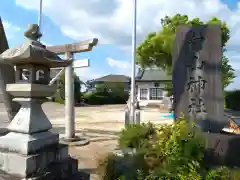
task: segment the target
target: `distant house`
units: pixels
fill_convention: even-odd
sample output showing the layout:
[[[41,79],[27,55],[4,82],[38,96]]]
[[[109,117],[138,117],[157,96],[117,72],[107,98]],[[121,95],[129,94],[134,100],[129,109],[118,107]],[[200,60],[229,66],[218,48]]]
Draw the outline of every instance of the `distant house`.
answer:
[[[138,75],[137,73],[136,79],[137,97],[140,106],[145,106],[149,104],[159,104],[163,103],[164,96],[165,98],[167,94],[165,90],[166,84],[172,81],[172,77],[171,76],[167,74],[167,72],[161,69],[157,68],[150,68],[143,70],[139,70]]]
[[[123,75],[115,75],[109,74],[111,75],[107,75],[90,81],[90,85],[88,86],[90,86],[88,91],[95,91],[98,84],[99,85],[104,84],[108,84],[108,87],[105,87],[109,90],[107,91],[111,91],[111,85],[122,84],[124,88],[124,91],[129,91],[130,87],[130,77]]]

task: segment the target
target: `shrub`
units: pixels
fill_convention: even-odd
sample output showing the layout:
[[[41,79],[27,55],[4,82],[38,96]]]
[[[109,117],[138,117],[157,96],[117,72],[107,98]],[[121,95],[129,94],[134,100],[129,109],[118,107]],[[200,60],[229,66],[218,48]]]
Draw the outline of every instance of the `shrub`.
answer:
[[[55,102],[62,104],[66,103],[65,102],[65,100],[61,99],[55,99]]]
[[[239,106],[240,96],[240,90],[234,90],[236,91],[231,91],[225,92],[225,104],[226,108],[234,110],[240,110],[240,104]]]
[[[91,95],[92,97],[92,92],[86,92],[82,94],[82,99],[85,100],[89,98]]]
[[[125,130],[124,128],[120,134],[119,143],[120,148],[124,149],[127,148],[140,148],[143,141],[149,140],[154,134],[155,132],[153,124],[149,123],[148,124],[136,125],[138,124],[130,125]]]
[[[194,125],[190,125],[185,121],[177,121],[176,124],[172,125],[161,126],[158,130],[157,136],[156,137],[155,144],[150,148],[148,153],[154,153],[156,158],[159,162],[155,163],[154,169],[151,174],[152,176],[161,177],[167,179],[199,179],[198,171],[200,167],[200,162],[203,157],[205,144],[205,140],[200,132]]]
[[[108,156],[100,160],[99,159],[97,170],[99,174],[103,180],[110,180],[117,179],[120,175],[120,173],[118,169],[119,161],[119,157],[113,154],[109,154]]]
[[[113,154],[109,154],[108,156],[99,161],[98,167],[97,170],[102,180],[137,180],[138,172],[141,171],[144,176],[146,176],[148,171],[148,169],[146,163],[142,154],[138,154],[133,156],[129,155],[119,156]]]
[[[162,179],[193,179],[198,180],[200,176],[198,173],[198,171],[200,164],[199,162],[203,157],[205,141],[195,126],[189,126],[189,124],[183,121],[180,121],[173,125],[169,125],[158,127],[156,127],[150,123],[146,124],[138,125],[131,125],[121,132],[119,140],[119,146],[122,148],[136,148],[136,152],[131,156],[132,162],[135,162],[135,170],[131,170],[133,175],[130,180],[149,180]],[[118,178],[127,180],[126,174],[118,172]],[[129,161],[129,154],[127,159],[125,154],[122,158],[125,158],[125,163]],[[131,169],[129,166],[127,170]]]
[[[107,100],[107,98],[105,96],[96,94],[97,93],[85,93],[82,98],[83,98],[84,102],[91,105],[99,105],[106,104]]]
[[[101,177],[105,180],[229,180],[240,180],[240,171],[237,169],[232,170],[224,167],[215,168],[209,170],[202,166],[202,160],[204,155],[206,142],[204,137],[200,130],[193,124],[190,124],[183,120],[178,120],[175,124],[156,127],[151,124],[131,125],[121,132],[119,140],[119,146],[122,148],[136,148],[136,153],[132,154],[125,154],[121,156],[112,155],[107,157],[103,163],[99,163],[99,167],[101,167]]]
[[[207,180],[226,180],[230,178],[229,176],[229,172],[230,173],[228,168],[222,167],[214,169],[213,169],[208,172],[205,178]]]
[[[125,104],[127,100],[128,96],[127,93],[121,94],[120,95],[113,92],[86,92],[88,93],[84,93],[82,97],[85,103],[93,105],[113,104]]]

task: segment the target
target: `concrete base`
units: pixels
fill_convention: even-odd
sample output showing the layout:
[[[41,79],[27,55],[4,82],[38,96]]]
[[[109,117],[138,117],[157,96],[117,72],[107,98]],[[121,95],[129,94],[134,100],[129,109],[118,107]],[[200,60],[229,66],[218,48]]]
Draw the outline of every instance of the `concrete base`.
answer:
[[[31,176],[23,178],[23,177],[18,176],[7,173],[3,171],[0,171],[0,176],[1,180],[67,180],[74,179],[74,178],[78,171],[78,161],[69,157],[69,158],[63,161],[57,163],[53,163],[47,168],[46,168],[44,172],[37,172],[36,174],[32,174]]]
[[[31,134],[25,134],[14,132],[10,132],[4,136],[0,137],[0,151],[5,152],[12,152],[27,155],[37,151],[42,148],[43,148],[52,144],[57,144],[59,139],[59,135],[57,134],[53,134],[52,132],[48,131],[46,132],[37,133]]]
[[[7,177],[16,177],[16,179],[28,179],[33,176],[36,179],[43,179],[49,176],[57,176],[56,180],[57,179],[61,179],[69,174],[75,174],[72,172],[77,172],[77,163],[75,160],[69,159],[68,150],[68,145],[58,144],[57,145],[53,145],[43,149],[37,153],[32,155],[22,155],[18,153],[10,152],[0,152],[0,170],[3,172],[0,174],[0,178],[6,177],[5,179],[9,179]],[[54,179],[53,177],[49,179]]]
[[[239,162],[240,156],[240,135],[233,134],[224,132],[220,133],[205,133],[205,135],[207,139],[207,143],[206,150],[204,158],[204,165],[208,167],[224,166],[231,167],[235,167],[239,168],[240,166],[240,160]]]
[[[66,144],[70,146],[84,146],[89,144],[90,142],[89,138],[80,136],[77,136],[73,138],[62,138],[60,139],[61,143]]]

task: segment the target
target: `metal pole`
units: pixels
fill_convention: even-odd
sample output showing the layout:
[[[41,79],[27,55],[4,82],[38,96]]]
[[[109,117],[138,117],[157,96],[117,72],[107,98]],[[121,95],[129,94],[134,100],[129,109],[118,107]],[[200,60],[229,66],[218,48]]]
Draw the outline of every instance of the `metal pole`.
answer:
[[[135,74],[136,56],[136,31],[137,9],[137,0],[133,0],[133,16],[132,33],[132,67],[131,84],[131,98],[130,115],[130,119],[132,124],[135,123]]]
[[[71,139],[75,137],[75,124],[74,99],[74,88],[73,73],[73,69],[72,64],[65,68],[65,124],[65,138],[70,140]],[[73,57],[72,53],[66,52],[65,55],[65,59],[69,59],[73,58],[72,55]]]
[[[42,0],[40,0],[39,12],[38,19],[39,32],[41,32],[41,27],[42,29],[41,25],[42,27]],[[40,37],[39,40],[40,42]]]

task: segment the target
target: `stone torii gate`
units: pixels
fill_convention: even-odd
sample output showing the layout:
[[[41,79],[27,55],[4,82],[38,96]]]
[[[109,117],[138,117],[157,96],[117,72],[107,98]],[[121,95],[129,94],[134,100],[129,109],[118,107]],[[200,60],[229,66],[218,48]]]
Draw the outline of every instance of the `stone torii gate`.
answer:
[[[73,72],[73,66],[71,63],[71,65],[65,68],[65,139],[70,141],[75,139],[75,112],[74,105],[74,91]],[[92,39],[86,40],[75,43],[69,44],[52,46],[48,46],[47,49],[57,54],[57,55],[61,55],[63,54],[65,55],[65,59],[73,59],[74,52],[75,53],[88,52],[92,50],[93,47],[97,45],[98,41],[98,39],[94,38]]]

